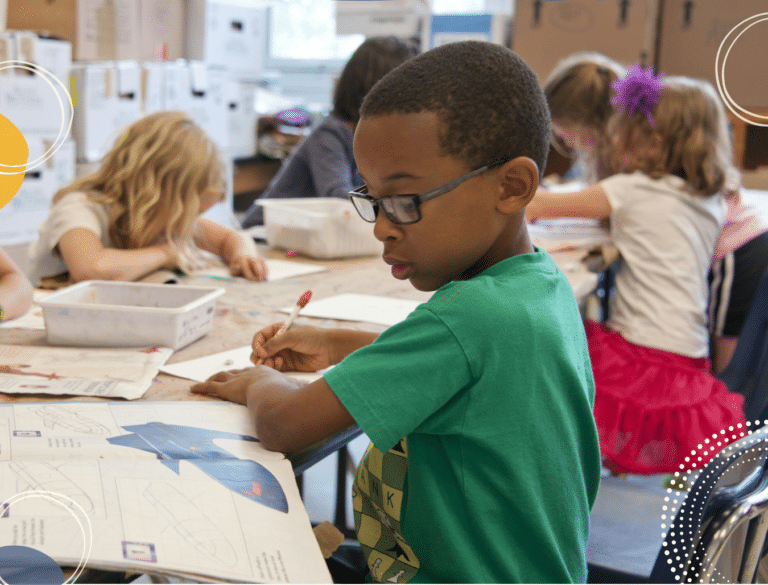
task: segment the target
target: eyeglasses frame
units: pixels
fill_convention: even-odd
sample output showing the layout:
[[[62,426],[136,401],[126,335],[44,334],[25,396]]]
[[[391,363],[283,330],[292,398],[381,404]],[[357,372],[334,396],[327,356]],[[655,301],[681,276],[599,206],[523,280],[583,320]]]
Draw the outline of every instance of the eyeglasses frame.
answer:
[[[472,171],[461,176],[423,192],[419,194],[410,194],[392,195],[383,197],[376,199],[367,194],[367,186],[364,185],[347,194],[349,198],[356,210],[363,220],[369,223],[375,223],[378,213],[377,209],[381,209],[390,221],[397,225],[411,225],[421,220],[421,204],[427,201],[452,191],[468,180],[491,169],[505,164],[509,160],[505,160],[495,162]],[[405,222],[401,222],[394,219],[388,213],[379,203],[383,200],[397,199],[395,198],[411,198],[415,200],[416,207],[418,218],[413,221]],[[374,208],[374,220],[370,221],[364,218],[354,202],[355,198],[366,200],[372,203]]]

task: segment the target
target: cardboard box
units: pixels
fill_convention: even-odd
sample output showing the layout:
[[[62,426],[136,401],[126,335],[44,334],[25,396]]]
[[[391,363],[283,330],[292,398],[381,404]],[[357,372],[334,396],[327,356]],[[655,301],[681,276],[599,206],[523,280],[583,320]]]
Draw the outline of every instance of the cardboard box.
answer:
[[[62,40],[42,37],[32,31],[17,31],[13,34],[16,47],[16,59],[37,65],[52,74],[63,83],[65,87],[69,87],[69,80],[72,64],[72,46],[70,42]]]
[[[424,4],[416,0],[346,0],[336,2],[336,34],[364,34],[368,36],[382,36],[393,35],[406,38],[418,35],[422,25],[422,20],[425,16]]]
[[[250,5],[246,2],[234,0],[188,0],[186,47],[187,59],[204,61],[212,65],[219,66],[235,72],[239,79],[258,80],[263,66],[266,48],[266,30],[267,8]]]
[[[229,146],[229,129],[227,117],[227,104],[225,100],[225,86],[228,79],[227,72],[221,68],[211,66],[207,63],[199,61],[193,61],[189,63],[190,79],[190,86],[186,89],[189,93],[189,112],[194,121],[204,129],[222,151],[227,151]]]
[[[76,107],[73,127],[77,150],[77,162],[93,162],[99,160],[110,148],[124,127],[141,117],[140,72],[138,63],[126,61],[102,63],[75,63],[73,70],[77,86],[78,102]]]
[[[659,0],[564,0],[558,1],[516,0],[511,48],[524,59],[543,82],[557,63],[566,56],[579,51],[594,51],[602,53],[628,66],[638,63],[646,67],[655,64],[655,47],[658,26]]]
[[[0,62],[16,60],[16,49],[14,37],[12,33],[8,31],[0,32]],[[0,70],[0,75],[15,75],[15,68],[7,67]]]
[[[0,245],[29,242],[37,238],[39,226],[47,219],[51,199],[56,192],[73,181],[75,176],[75,150],[73,141],[69,139],[61,143],[60,147],[50,158],[28,171],[19,191],[12,200],[0,209]],[[25,135],[29,146],[29,162],[40,159],[52,145],[52,141],[41,136]]]
[[[726,51],[739,33],[744,32],[732,46],[726,62],[724,80],[728,92],[735,103],[744,108],[768,108],[768,46],[768,23],[757,19],[751,20],[757,24],[748,29],[743,25],[729,35],[731,30],[744,20],[752,16],[768,13],[768,0],[745,0],[729,3],[726,11],[722,0],[665,0],[659,44],[658,70],[670,75],[683,75],[707,79],[716,87],[715,68],[718,49],[727,35],[728,41],[721,53],[719,66],[721,66]]]
[[[163,110],[185,110],[211,137],[220,149],[227,150],[229,143],[229,130],[227,118],[227,105],[225,101],[225,85],[229,77],[225,70],[200,61],[179,61],[165,64],[165,97]]]
[[[14,124],[25,136],[39,135],[54,140],[59,136],[63,140],[70,135],[71,112],[72,112],[68,85],[60,85],[57,79],[41,73],[29,75],[26,71],[18,69],[18,74],[0,75],[0,112]]]
[[[228,121],[229,137],[229,151],[233,158],[245,158],[255,156],[257,151],[257,127],[258,115],[255,109],[256,92],[259,85],[255,82],[241,81],[228,81],[225,87],[225,104]]]
[[[422,51],[427,50],[447,43],[468,40],[477,40],[491,42],[509,46],[510,20],[507,15],[497,14],[439,14],[424,19],[424,26],[422,32]]]
[[[175,59],[183,56],[184,10],[184,0],[8,0],[8,29],[46,31],[52,35],[72,43],[74,60],[106,60],[123,59],[152,60],[160,58]]]
[[[166,64],[158,62],[145,62],[140,64],[140,85],[141,101],[140,105],[141,115],[145,116],[165,109],[165,80]]]

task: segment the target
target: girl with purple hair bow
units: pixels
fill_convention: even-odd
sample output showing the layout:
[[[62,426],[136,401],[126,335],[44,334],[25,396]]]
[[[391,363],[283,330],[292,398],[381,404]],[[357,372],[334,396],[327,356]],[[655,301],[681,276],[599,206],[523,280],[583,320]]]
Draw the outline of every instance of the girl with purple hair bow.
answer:
[[[620,250],[609,317],[604,323],[585,322],[596,388],[595,413],[604,465],[616,473],[656,474],[682,471],[704,465],[724,444],[703,454],[698,446],[725,428],[746,433],[742,395],[733,393],[710,372],[707,320],[708,274],[713,251],[727,214],[723,194],[731,167],[731,148],[723,105],[709,82],[680,77],[666,77],[634,65],[614,86],[616,111],[607,124],[608,139],[599,154],[601,166],[609,171],[607,177],[577,193],[552,193],[540,189],[526,210],[528,220],[557,216],[609,218],[612,243]]]

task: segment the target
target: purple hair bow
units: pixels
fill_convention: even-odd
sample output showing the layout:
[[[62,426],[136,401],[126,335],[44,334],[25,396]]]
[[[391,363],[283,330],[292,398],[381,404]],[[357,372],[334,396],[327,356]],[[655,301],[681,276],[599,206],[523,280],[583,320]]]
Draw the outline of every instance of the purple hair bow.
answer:
[[[664,74],[655,75],[653,68],[643,70],[638,64],[629,69],[624,77],[615,81],[610,85],[619,92],[610,100],[620,110],[626,111],[630,116],[640,112],[645,114],[652,128],[656,125],[653,115],[656,106],[660,100],[660,95],[663,88]]]

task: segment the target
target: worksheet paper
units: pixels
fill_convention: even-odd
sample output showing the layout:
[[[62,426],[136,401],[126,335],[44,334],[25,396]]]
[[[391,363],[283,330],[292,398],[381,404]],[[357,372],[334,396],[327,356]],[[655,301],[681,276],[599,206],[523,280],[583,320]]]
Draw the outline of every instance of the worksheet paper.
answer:
[[[172,576],[197,582],[297,583],[328,583],[332,582],[300,496],[290,462],[280,453],[267,451],[255,437],[247,407],[227,402],[112,402],[43,402],[0,405],[0,492],[5,505],[0,511],[0,546],[30,546],[65,566],[94,568]]]
[[[403,321],[422,301],[407,300],[381,296],[349,293],[348,293],[317,300],[313,298],[301,311],[299,315],[320,318],[374,323],[389,326]],[[280,308],[281,312],[290,313],[294,307]]]
[[[173,353],[172,349],[164,347],[138,348],[97,348],[0,345],[0,392],[8,394],[17,393],[25,394],[40,393],[58,395],[75,395],[133,399],[140,398],[149,388],[160,367]]]
[[[167,374],[200,382],[207,380],[211,376],[222,371],[243,369],[255,366],[250,359],[253,348],[249,345],[187,361],[161,366],[160,371]],[[309,383],[322,376],[322,372],[311,373],[297,372],[285,372],[288,376],[304,382]]]

